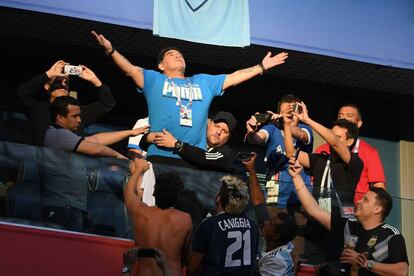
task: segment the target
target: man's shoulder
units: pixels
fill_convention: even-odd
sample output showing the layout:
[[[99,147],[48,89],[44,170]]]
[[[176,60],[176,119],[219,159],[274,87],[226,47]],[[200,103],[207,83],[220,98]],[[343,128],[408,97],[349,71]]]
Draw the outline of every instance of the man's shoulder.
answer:
[[[395,227],[386,223],[384,223],[381,227],[382,231],[383,231],[390,235],[401,235],[400,231]]]
[[[375,147],[368,143],[364,140],[360,139],[360,143],[359,148],[360,146],[360,151],[365,151],[369,153],[372,152],[376,152],[378,151]]]

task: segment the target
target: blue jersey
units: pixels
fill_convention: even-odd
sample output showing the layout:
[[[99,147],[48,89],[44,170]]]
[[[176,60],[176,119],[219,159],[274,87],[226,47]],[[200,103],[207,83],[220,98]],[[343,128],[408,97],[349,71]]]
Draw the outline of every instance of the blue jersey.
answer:
[[[280,171],[279,180],[279,187],[278,206],[284,208],[288,205],[293,204],[299,204],[299,200],[298,200],[292,179],[288,172],[288,164]],[[284,140],[283,131],[273,124],[267,124],[259,131],[265,131],[268,137],[266,141],[266,156],[269,157],[270,153],[275,150],[280,153],[286,154],[286,150]],[[299,124],[298,127],[307,132],[309,137],[309,142],[306,144],[298,140],[294,139],[294,143],[295,147],[299,147],[302,152],[312,153],[313,147],[313,134],[312,129],[308,126],[304,124]],[[311,190],[311,183],[310,176],[302,171],[301,175],[305,183],[309,190]]]
[[[203,149],[207,149],[206,136],[207,118],[210,104],[214,97],[222,94],[222,88],[227,75],[218,75],[198,74],[188,78],[183,79],[175,78],[170,79],[165,75],[153,70],[144,70],[144,89],[138,91],[143,92],[147,102],[149,116],[150,132],[159,132],[166,129],[177,139]],[[177,103],[179,99],[184,107],[191,102],[192,118],[192,127],[180,126],[180,107]],[[180,158],[178,155],[173,153],[172,149],[167,149],[159,148],[155,145],[151,145],[148,150],[148,155],[158,155],[167,157]]]
[[[193,251],[203,254],[205,258],[200,271],[200,275],[255,275],[256,257],[258,248],[259,232],[258,226],[254,222],[243,215],[236,216],[225,213],[221,213],[215,216],[207,218],[201,222],[194,235],[192,246]]]

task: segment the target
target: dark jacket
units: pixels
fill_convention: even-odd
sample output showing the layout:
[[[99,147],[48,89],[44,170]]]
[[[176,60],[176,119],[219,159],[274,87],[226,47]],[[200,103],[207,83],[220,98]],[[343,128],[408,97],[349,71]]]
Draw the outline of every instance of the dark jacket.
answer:
[[[34,145],[43,145],[44,137],[48,127],[52,123],[53,123],[50,117],[50,102],[49,97],[45,91],[43,86],[49,79],[46,73],[41,73],[22,83],[18,88],[17,92],[22,102],[26,109],[26,113],[30,121],[31,121],[34,135]],[[82,121],[76,133],[83,136],[83,129],[87,126],[99,120],[102,116],[110,111],[115,105],[115,100],[108,86],[104,84],[96,89],[100,99],[90,104],[80,106],[81,110],[81,117]]]

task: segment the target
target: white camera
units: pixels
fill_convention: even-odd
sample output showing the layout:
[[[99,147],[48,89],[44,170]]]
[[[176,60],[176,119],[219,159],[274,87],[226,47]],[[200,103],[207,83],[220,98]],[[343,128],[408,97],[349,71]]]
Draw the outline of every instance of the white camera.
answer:
[[[79,76],[80,75],[82,74],[82,67],[80,66],[69,65],[65,65],[64,68],[64,74],[75,75]]]

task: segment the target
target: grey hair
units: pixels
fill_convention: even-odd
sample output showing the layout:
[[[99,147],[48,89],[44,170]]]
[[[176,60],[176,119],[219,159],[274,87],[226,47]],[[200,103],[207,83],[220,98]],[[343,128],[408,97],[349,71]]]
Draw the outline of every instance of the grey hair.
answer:
[[[248,187],[246,183],[240,179],[234,176],[226,175],[221,178],[222,186],[220,192],[221,204],[226,213],[237,215],[242,214],[249,200],[249,196]]]

